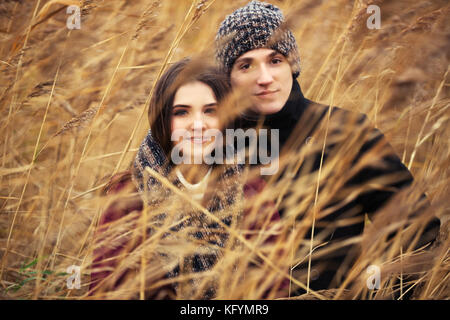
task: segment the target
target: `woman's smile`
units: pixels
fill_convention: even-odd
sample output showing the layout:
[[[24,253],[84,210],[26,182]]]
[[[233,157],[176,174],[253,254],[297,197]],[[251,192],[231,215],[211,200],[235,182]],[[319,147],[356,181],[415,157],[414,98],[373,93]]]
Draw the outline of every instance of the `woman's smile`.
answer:
[[[190,139],[192,143],[197,144],[204,144],[210,142],[210,140],[205,136],[198,136],[194,137],[190,137],[192,138]]]

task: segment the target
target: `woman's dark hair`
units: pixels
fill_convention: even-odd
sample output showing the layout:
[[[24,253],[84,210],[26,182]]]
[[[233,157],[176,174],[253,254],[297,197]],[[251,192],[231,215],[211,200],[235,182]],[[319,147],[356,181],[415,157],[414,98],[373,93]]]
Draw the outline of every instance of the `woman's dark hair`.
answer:
[[[172,110],[174,98],[177,91],[181,86],[193,81],[199,81],[209,86],[212,90],[218,103],[220,103],[223,99],[230,91],[230,84],[228,78],[217,68],[202,61],[186,58],[173,64],[161,77],[157,83],[150,103],[148,116],[151,130],[154,137],[159,142],[168,158],[171,151],[171,124]]]

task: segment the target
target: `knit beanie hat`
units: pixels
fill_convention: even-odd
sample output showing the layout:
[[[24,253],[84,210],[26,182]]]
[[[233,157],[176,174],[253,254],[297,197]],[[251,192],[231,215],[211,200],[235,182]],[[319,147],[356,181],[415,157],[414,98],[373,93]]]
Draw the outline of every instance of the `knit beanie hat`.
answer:
[[[220,65],[228,75],[230,74],[233,64],[238,57],[250,50],[266,47],[277,51],[286,56],[292,68],[294,79],[300,74],[300,60],[296,41],[291,31],[282,25],[284,21],[284,16],[279,8],[271,4],[258,1],[251,1],[245,6],[238,9],[231,14],[227,16],[220,26],[216,38],[216,57]]]

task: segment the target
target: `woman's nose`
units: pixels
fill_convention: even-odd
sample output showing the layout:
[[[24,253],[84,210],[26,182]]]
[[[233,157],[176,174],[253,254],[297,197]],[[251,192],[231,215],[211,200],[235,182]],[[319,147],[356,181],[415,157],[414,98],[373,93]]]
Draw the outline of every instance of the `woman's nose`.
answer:
[[[195,116],[192,122],[191,129],[194,131],[200,131],[206,128],[206,123],[204,120],[202,115],[201,114]]]

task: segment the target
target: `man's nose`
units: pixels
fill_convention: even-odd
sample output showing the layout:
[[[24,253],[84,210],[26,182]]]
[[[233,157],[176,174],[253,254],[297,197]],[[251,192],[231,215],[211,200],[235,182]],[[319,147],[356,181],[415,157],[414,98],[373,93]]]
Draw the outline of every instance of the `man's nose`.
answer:
[[[272,83],[273,81],[273,77],[269,69],[266,65],[263,64],[259,69],[259,72],[257,80],[257,84],[262,86],[266,86]]]

